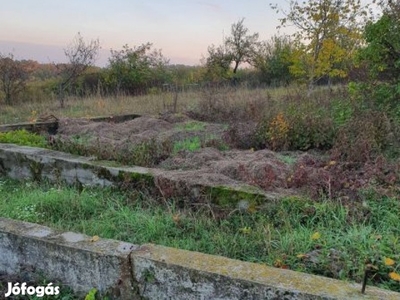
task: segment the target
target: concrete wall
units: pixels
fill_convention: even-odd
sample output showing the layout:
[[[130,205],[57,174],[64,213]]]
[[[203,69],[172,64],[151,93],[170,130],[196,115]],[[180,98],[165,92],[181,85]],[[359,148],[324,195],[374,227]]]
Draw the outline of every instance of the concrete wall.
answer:
[[[47,227],[35,224],[0,218],[0,271],[9,274],[23,274],[30,277],[40,273],[50,280],[60,280],[74,290],[83,294],[94,288],[114,299],[264,299],[400,299],[400,294],[367,286],[366,295],[361,295],[361,285],[292,271],[268,267],[264,265],[244,262],[200,253],[149,244],[140,246],[113,240],[100,239],[95,241],[92,237],[70,232],[62,233]]]
[[[200,201],[202,197],[220,205],[227,205],[236,206],[238,202],[244,199],[248,201],[255,201],[259,205],[266,202],[278,200],[281,195],[266,192],[256,187],[237,182],[229,185],[222,185],[211,179],[199,178],[196,170],[190,171],[170,171],[151,168],[118,166],[114,163],[110,167],[111,162],[95,161],[89,157],[83,157],[57,151],[39,148],[0,143],[0,174],[16,179],[27,179],[39,181],[43,179],[55,182],[64,182],[68,184],[76,184],[101,187],[122,184],[131,188],[145,188],[149,191],[171,197],[185,197],[195,201]],[[217,175],[225,178],[223,174]]]
[[[90,237],[80,234],[69,232],[62,233],[40,225],[0,218],[0,272],[13,275],[20,275],[24,278],[35,279],[35,277],[44,275],[48,279],[61,281],[62,283],[70,286],[78,293],[87,293],[90,289],[95,288],[104,293],[109,292],[114,295],[120,295],[122,299],[130,299],[132,294],[132,281],[130,261],[130,253],[138,246],[122,242],[102,239],[93,243]]]
[[[54,115],[52,119],[56,119],[55,121],[35,122],[26,122],[14,124],[6,124],[0,125],[0,132],[5,132],[24,129],[31,132],[40,133],[46,132],[53,135],[57,133],[59,125],[57,119]],[[87,120],[95,122],[100,122],[119,123],[134,119],[142,116],[141,115],[135,114],[129,114],[125,115],[107,116],[100,117],[84,118]]]

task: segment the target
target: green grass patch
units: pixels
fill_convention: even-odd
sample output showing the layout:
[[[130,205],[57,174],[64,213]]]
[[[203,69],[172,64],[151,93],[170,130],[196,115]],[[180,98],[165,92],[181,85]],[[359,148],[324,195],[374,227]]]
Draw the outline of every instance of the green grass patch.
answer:
[[[179,141],[175,142],[173,146],[173,154],[175,154],[183,150],[194,151],[200,149],[202,144],[200,138],[197,136],[193,137],[192,137]]]
[[[11,143],[19,145],[37,147],[46,148],[48,144],[45,137],[34,133],[29,132],[24,129],[20,130],[18,130],[6,132],[0,132],[0,143]]]
[[[294,156],[287,154],[289,155],[283,154],[278,154],[277,157],[284,163],[289,165],[293,165],[295,164],[297,160],[296,157],[292,157]]]
[[[0,216],[37,223],[68,231],[82,232],[88,235],[97,235],[101,237],[121,240],[137,244],[152,243],[189,250],[224,256],[232,258],[336,278],[361,282],[366,261],[374,264],[378,269],[370,278],[368,284],[390,289],[399,292],[400,288],[397,282],[389,278],[389,272],[400,272],[400,247],[398,219],[400,212],[400,203],[396,198],[386,197],[378,197],[372,192],[366,193],[364,204],[345,206],[328,201],[314,202],[304,198],[290,197],[269,205],[268,209],[252,208],[251,212],[235,209],[218,214],[207,206],[194,210],[179,208],[174,205],[174,200],[169,198],[167,202],[149,197],[143,192],[132,191],[125,193],[110,189],[97,189],[85,188],[80,191],[70,187],[31,183],[31,182],[18,183],[7,179],[0,179]],[[385,265],[385,258],[392,258],[395,262],[392,266]]]
[[[182,124],[180,124],[176,125],[176,128],[180,130],[187,131],[202,131],[204,130],[206,125],[202,122],[198,122],[194,121],[193,122],[189,122]]]

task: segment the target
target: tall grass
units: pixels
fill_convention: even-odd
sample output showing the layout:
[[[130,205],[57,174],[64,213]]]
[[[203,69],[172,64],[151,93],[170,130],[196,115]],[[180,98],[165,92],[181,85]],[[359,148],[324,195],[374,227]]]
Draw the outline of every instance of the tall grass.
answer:
[[[39,115],[46,113],[53,114],[58,117],[89,117],[107,115],[128,114],[130,113],[155,115],[173,110],[175,94],[170,92],[162,92],[140,96],[108,96],[104,97],[94,95],[83,98],[71,97],[66,100],[64,108],[60,108],[60,105],[56,98],[26,101],[16,104],[12,106],[0,105],[0,111],[1,115],[0,122],[2,124],[33,121]],[[219,90],[224,97],[225,104],[229,104],[229,106],[237,106],[244,107],[255,98],[284,95],[288,89],[279,88],[266,90],[264,89],[257,89],[251,90],[243,88],[234,89],[227,88]],[[183,112],[196,109],[203,98],[214,95],[215,90],[204,90],[179,92],[177,101],[176,112]]]
[[[43,224],[63,230],[70,230],[139,244],[152,243],[261,263],[281,268],[287,268],[330,277],[361,282],[366,262],[374,264],[378,269],[369,280],[369,284],[400,291],[398,283],[387,276],[389,272],[400,268],[400,249],[398,225],[398,216],[400,212],[400,204],[397,199],[388,197],[378,197],[372,192],[366,192],[361,215],[351,211],[351,208],[329,201],[314,202],[306,198],[291,197],[270,205],[267,209],[250,212],[236,210],[226,211],[218,211],[206,205],[193,210],[188,208],[179,208],[174,205],[174,199],[157,199],[149,197],[145,192],[132,191],[128,194],[110,189],[96,189],[86,188],[79,190],[69,187],[44,184],[40,185],[30,182],[19,183],[2,178],[0,182],[0,216]],[[396,263],[391,266],[385,265],[385,258],[392,258]]]

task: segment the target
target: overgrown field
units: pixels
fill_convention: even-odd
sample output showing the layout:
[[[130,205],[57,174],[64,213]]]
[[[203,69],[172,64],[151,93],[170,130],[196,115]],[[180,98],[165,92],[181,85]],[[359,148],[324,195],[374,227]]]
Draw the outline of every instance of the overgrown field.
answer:
[[[209,88],[195,92],[169,93],[162,93],[137,97],[94,97],[70,99],[66,102],[66,107],[61,110],[57,101],[32,102],[16,106],[2,106],[0,123],[33,122],[41,115],[53,114],[59,118],[68,117],[91,117],[95,116],[134,113],[157,116],[172,113],[185,114],[194,120],[227,124],[228,128],[226,139],[235,147],[242,149],[259,149],[266,148],[278,151],[287,150],[298,150],[305,151],[310,149],[331,150],[332,157],[349,161],[364,162],[375,158],[381,154],[388,155],[392,158],[398,156],[400,147],[400,107],[396,99],[387,96],[385,90],[368,90],[366,86],[353,84],[349,86],[338,86],[331,89],[322,87],[309,94],[306,90],[295,86],[289,88],[269,89],[223,88]]]
[[[400,204],[397,198],[379,196],[372,190],[363,191],[364,200],[362,209],[358,211],[340,203],[322,199],[318,202],[299,197],[287,197],[265,209],[252,212],[238,209],[223,210],[205,205],[194,208],[177,208],[174,199],[157,199],[149,197],[145,192],[132,191],[127,193],[109,189],[93,189],[85,188],[81,190],[61,185],[40,184],[29,182],[20,183],[3,178],[0,181],[0,216],[42,224],[63,230],[69,230],[140,244],[149,242],[184,249],[219,255],[247,261],[262,263],[272,266],[358,282],[362,281],[366,264],[370,263],[377,268],[369,277],[368,284],[399,291],[398,282],[390,278],[400,267],[400,248],[398,218],[400,211]]]
[[[237,165],[237,169],[229,167],[218,169],[220,173],[267,190],[278,188],[299,191],[298,196],[285,197],[278,202],[258,208],[226,210],[203,202],[182,207],[180,199],[155,198],[144,191],[126,191],[87,189],[76,189],[59,185],[40,184],[28,182],[21,184],[5,179],[1,179],[0,216],[44,224],[64,230],[71,230],[140,244],[152,242],[157,244],[214,254],[337,278],[361,282],[367,265],[371,269],[368,284],[399,291],[400,271],[400,243],[399,239],[400,191],[400,107],[397,102],[357,85],[315,89],[311,94],[297,87],[269,90],[236,88],[210,89],[188,93],[167,93],[134,97],[69,99],[64,109],[57,108],[58,103],[32,103],[25,106],[4,107],[1,122],[22,121],[33,121],[44,112],[63,118],[135,113],[153,115],[143,119],[147,127],[139,142],[127,139],[121,151],[102,142],[113,135],[120,141],[127,135],[115,124],[110,136],[103,131],[96,137],[95,127],[107,128],[105,124],[93,125],[84,120],[64,119],[76,125],[72,136],[61,136],[70,129],[61,127],[61,134],[54,137],[39,137],[22,132],[0,135],[0,141],[40,146],[127,164],[163,167],[174,170],[190,167],[203,168],[195,163],[200,160],[216,168],[229,155]],[[172,131],[163,142],[151,137],[157,130],[154,124],[166,124]],[[176,131],[183,139],[175,140]],[[257,169],[255,163],[266,166]],[[183,119],[189,122],[170,121]]]

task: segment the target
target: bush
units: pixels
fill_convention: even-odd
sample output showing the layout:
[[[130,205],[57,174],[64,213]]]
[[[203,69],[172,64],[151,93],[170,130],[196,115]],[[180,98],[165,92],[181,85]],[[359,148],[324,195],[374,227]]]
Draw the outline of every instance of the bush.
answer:
[[[325,150],[330,149],[333,144],[336,131],[334,122],[327,112],[329,108],[324,108],[324,111],[314,105],[308,105],[307,103],[300,105],[296,104],[287,105],[286,111],[280,112],[271,117],[267,116],[259,123],[256,132],[256,141],[260,147],[266,147],[276,151],[289,150],[299,150],[318,149]]]
[[[334,159],[338,159],[355,162],[364,163],[373,160],[381,154],[395,154],[398,150],[398,139],[399,135],[398,130],[398,124],[389,118],[385,112],[366,110],[361,112],[339,129],[334,145],[332,153]]]

